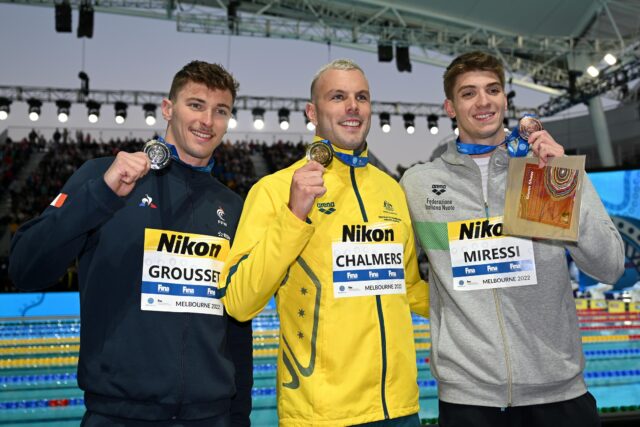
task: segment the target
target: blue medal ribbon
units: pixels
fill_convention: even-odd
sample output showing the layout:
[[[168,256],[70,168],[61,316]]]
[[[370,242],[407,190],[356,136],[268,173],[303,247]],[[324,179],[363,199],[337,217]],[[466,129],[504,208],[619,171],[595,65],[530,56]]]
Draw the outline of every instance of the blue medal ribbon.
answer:
[[[457,139],[456,142],[457,149],[459,153],[472,155],[485,154],[491,152],[501,145],[505,144],[510,157],[525,157],[528,153],[530,149],[530,144],[519,135],[519,126],[515,126],[511,131],[504,141],[497,145],[488,145],[464,143]],[[525,115],[522,117],[535,117],[532,115]]]
[[[200,172],[211,173],[214,163],[214,159],[212,155],[207,165],[205,166],[193,166],[186,163],[182,161],[179,157],[178,151],[175,146],[165,141],[162,137],[158,136],[159,137],[154,138],[165,144],[169,148],[170,152],[171,158],[180,163],[192,169]]]
[[[356,168],[363,167],[367,165],[369,160],[367,156],[363,156],[353,155],[336,151],[334,150],[332,145],[330,141],[322,138],[321,142],[329,146],[334,155],[340,159],[344,163],[349,166],[356,167]]]

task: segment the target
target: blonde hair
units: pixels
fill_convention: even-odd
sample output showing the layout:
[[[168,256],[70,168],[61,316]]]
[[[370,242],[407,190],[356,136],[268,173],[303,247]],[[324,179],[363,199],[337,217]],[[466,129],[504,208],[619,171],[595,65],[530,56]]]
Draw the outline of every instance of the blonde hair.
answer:
[[[342,58],[334,60],[320,68],[316,73],[313,79],[311,84],[310,93],[312,103],[314,99],[314,90],[317,82],[320,77],[325,71],[330,70],[338,70],[349,71],[356,70],[361,72],[364,77],[364,72],[360,66],[353,61],[349,59]]]

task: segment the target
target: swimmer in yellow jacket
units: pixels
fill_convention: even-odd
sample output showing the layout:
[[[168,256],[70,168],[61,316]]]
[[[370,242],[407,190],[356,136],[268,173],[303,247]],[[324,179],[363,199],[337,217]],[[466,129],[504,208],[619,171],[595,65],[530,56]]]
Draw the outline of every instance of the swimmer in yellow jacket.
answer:
[[[281,326],[277,376],[279,422],[283,426],[344,426],[380,422],[376,426],[419,426],[417,372],[411,311],[427,317],[429,303],[427,283],[419,277],[412,227],[404,194],[397,181],[369,163],[366,139],[371,123],[371,103],[368,83],[361,68],[349,60],[336,60],[323,67],[316,75],[311,86],[311,101],[306,108],[307,116],[316,127],[315,141],[330,149],[333,159],[326,167],[313,160],[302,159],[288,168],[263,178],[251,190],[246,201],[235,240],[221,279],[227,293],[223,300],[229,315],[245,321],[257,315],[275,293]]]

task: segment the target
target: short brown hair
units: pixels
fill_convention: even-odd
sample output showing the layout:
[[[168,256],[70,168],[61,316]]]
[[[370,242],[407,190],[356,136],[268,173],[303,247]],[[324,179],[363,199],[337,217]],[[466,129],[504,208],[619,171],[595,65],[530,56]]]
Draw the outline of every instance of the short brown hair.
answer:
[[[228,90],[232,96],[233,102],[235,102],[237,91],[240,85],[231,74],[225,69],[221,65],[209,63],[202,61],[194,60],[186,65],[174,76],[169,94],[169,99],[175,100],[178,93],[188,82],[200,83],[206,85],[209,89]]]
[[[467,72],[474,71],[487,71],[495,73],[504,89],[505,84],[505,79],[504,68],[500,60],[489,54],[479,51],[474,51],[460,55],[453,60],[446,69],[444,76],[444,89],[447,99],[453,99],[453,92],[457,77]]]

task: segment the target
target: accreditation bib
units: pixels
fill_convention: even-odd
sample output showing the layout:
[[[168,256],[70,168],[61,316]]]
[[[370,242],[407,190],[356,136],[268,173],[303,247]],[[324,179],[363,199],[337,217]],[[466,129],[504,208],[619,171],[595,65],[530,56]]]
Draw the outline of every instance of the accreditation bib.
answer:
[[[502,216],[490,218],[474,219],[448,223],[448,234],[452,271],[452,285],[454,290],[463,291],[533,285],[537,284],[535,261],[532,242],[528,239],[502,235]]]
[[[333,265],[333,279],[334,297],[338,298],[393,294],[406,294],[404,275],[403,245],[399,243],[368,243],[334,242],[332,247]]]
[[[218,281],[229,251],[229,241],[219,237],[154,229],[145,229],[144,252],[141,291],[141,311],[153,311],[187,313],[196,313],[222,316],[224,312],[223,305],[219,298]]]

